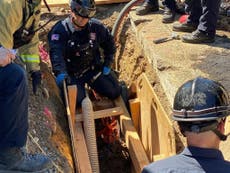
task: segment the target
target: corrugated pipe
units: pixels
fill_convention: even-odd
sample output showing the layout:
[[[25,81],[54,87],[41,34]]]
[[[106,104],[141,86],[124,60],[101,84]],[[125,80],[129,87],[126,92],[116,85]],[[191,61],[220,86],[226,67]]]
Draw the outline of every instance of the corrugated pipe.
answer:
[[[82,104],[82,109],[84,129],[86,141],[87,148],[88,150],[90,160],[93,173],[98,173],[100,172],[99,165],[97,148],[96,139],[95,128],[95,124],[93,116],[93,109],[92,104],[88,96],[87,96],[83,99]]]

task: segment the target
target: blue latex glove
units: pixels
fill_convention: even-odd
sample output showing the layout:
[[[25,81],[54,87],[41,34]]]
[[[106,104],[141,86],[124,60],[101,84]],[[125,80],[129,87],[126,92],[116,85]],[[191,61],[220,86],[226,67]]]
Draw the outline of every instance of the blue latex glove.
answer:
[[[57,75],[56,80],[56,84],[60,87],[61,87],[65,78],[67,78],[68,75],[65,73],[61,73]]]
[[[109,67],[105,66],[103,68],[103,75],[108,75],[110,73],[111,69]]]
[[[35,71],[31,73],[32,82],[33,94],[34,92],[35,96],[38,88],[41,84],[42,76],[40,71]]]

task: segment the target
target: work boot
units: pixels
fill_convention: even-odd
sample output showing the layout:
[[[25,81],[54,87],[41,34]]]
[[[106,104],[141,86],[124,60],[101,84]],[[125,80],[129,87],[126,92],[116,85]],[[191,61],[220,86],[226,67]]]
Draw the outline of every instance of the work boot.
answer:
[[[52,167],[52,163],[51,160],[47,157],[43,155],[35,154],[29,154],[20,149],[21,148],[10,148],[3,150],[0,151],[0,173],[23,173],[27,172],[40,173],[45,173],[50,171]]]
[[[173,31],[186,32],[192,32],[196,30],[198,25],[196,24],[190,23],[186,23],[188,22],[182,23],[177,22],[173,24]]]
[[[163,23],[172,23],[174,21],[176,13],[174,13],[176,12],[172,10],[167,7],[165,7],[164,10],[164,12],[162,20]]]
[[[148,14],[152,12],[155,12],[159,10],[159,6],[157,2],[155,5],[149,4],[151,3],[144,2],[140,7],[136,9],[136,15],[144,15]]]
[[[202,31],[197,30],[195,31],[190,34],[185,34],[187,35],[182,36],[182,41],[186,43],[213,43],[215,40],[215,36],[211,36],[208,34]]]

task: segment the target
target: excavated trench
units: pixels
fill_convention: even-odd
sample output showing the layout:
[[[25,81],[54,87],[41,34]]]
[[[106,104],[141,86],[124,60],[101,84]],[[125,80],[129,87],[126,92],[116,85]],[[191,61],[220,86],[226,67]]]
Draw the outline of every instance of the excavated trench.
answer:
[[[42,70],[44,74],[44,83],[50,94],[49,98],[45,99],[41,93],[34,97],[30,91],[30,114],[29,118],[30,124],[30,133],[28,143],[28,150],[34,152],[42,152],[50,156],[58,172],[68,173],[73,171],[73,160],[68,125],[65,113],[65,108],[59,95],[59,90],[55,84],[55,80],[51,72],[51,68],[48,63],[42,63]],[[157,74],[153,67],[151,62],[145,57],[145,53],[137,39],[136,33],[132,30],[131,21],[126,17],[122,22],[116,38],[117,51],[115,57],[117,64],[116,69],[120,72],[119,79],[126,82],[128,87],[144,72],[147,76],[159,99],[163,106],[166,113],[170,116],[171,107]],[[122,139],[111,144],[104,143],[98,139],[98,148],[100,168],[101,173],[131,173],[131,162],[127,147],[126,146],[123,139]],[[40,39],[45,48],[48,50],[46,36],[51,27],[59,20],[68,16],[68,7],[62,8],[52,8],[49,14],[45,8],[43,11],[41,23],[44,23],[54,16],[54,20],[47,25],[40,33]],[[125,4],[121,4],[101,5],[97,7],[97,13],[96,17],[102,21],[112,31],[113,26],[121,10]],[[180,151],[184,145],[184,140],[178,132],[176,125],[174,124],[176,137],[177,151]]]

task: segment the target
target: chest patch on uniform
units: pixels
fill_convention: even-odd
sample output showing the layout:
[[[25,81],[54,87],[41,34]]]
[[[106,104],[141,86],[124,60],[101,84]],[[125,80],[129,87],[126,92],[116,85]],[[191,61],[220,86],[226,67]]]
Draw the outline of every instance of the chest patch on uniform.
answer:
[[[58,34],[52,34],[51,36],[51,40],[54,41],[58,41],[60,37],[60,35]]]

